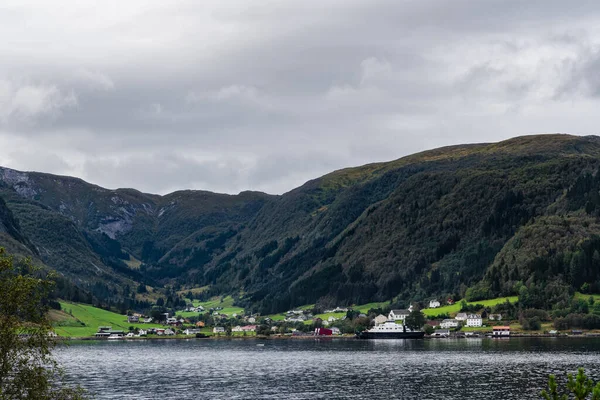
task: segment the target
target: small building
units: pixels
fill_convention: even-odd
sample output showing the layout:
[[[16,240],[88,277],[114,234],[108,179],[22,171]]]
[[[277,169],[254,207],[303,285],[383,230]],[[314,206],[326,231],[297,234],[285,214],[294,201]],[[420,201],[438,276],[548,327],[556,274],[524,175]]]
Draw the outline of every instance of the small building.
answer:
[[[172,336],[175,335],[175,331],[171,330],[173,329],[168,328],[166,330],[165,328],[164,334],[168,336]]]
[[[388,319],[387,317],[381,314],[377,316],[374,319],[375,324],[378,325],[385,323]]]
[[[148,332],[147,331],[143,329],[139,329],[137,336],[143,337],[141,336],[147,336]]]
[[[254,317],[249,317],[247,320],[247,322],[252,324],[256,322],[256,318]]]
[[[503,337],[510,336],[510,326],[494,326],[492,336],[495,337]]]
[[[341,332],[339,328],[337,327],[333,327],[331,328],[332,334],[333,335],[341,335]]]
[[[446,329],[450,329],[457,328],[460,326],[460,321],[459,321],[455,319],[444,319],[440,324],[440,328]]]
[[[446,329],[439,329],[435,331],[431,336],[438,337],[449,337],[450,335],[450,331]]]
[[[255,325],[246,325],[248,326],[244,326],[241,328],[243,332],[255,332],[257,328],[257,326]]]
[[[120,330],[113,330],[111,326],[102,326],[98,328],[98,330],[95,335],[97,337],[106,337],[106,338],[112,335],[119,336],[124,336],[124,331]]]
[[[146,318],[142,321],[145,323],[152,323],[153,319],[152,317],[147,317],[149,318]]]
[[[238,325],[239,326],[236,326],[232,328],[232,332],[241,332],[243,331],[242,327]]]
[[[484,324],[482,324],[482,319],[481,315],[477,314],[469,314],[467,317],[466,322],[466,326],[469,327],[480,327]]]
[[[188,336],[191,335],[196,335],[196,334],[201,332],[201,330],[199,329],[189,329],[189,328],[185,330],[184,329],[183,334],[184,334]]]
[[[468,316],[467,313],[461,312],[456,315],[455,319],[459,321],[466,321]]]
[[[429,303],[429,308],[437,308],[441,306],[440,302],[437,300],[431,300]]]
[[[128,316],[128,323],[138,323],[139,321],[139,317],[135,315],[130,315],[132,316]]]
[[[205,323],[203,321],[199,321],[197,322],[196,322],[195,326],[199,328],[205,327]]]
[[[405,309],[397,309],[395,310],[391,310],[388,316],[388,319],[392,321],[403,321],[410,315],[410,311]]]
[[[489,320],[494,321],[501,321],[502,319],[502,315],[500,314],[490,314],[488,317]]]
[[[453,299],[452,298],[448,298],[446,302],[448,305],[453,305],[455,303]]]
[[[327,320],[327,322],[334,322],[339,319],[337,319],[337,318],[333,316],[329,316]]]
[[[214,327],[213,329],[213,333],[218,334],[225,333],[225,328],[223,327]]]

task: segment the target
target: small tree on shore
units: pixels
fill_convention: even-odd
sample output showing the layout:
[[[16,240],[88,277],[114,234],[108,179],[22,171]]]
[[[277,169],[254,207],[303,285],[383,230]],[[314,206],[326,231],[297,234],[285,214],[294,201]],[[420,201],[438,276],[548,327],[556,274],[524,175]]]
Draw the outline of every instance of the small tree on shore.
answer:
[[[46,277],[27,260],[17,263],[0,248],[0,321],[0,400],[9,399],[71,400],[83,398],[81,390],[65,388],[62,382],[62,372],[50,354],[55,343],[49,335],[51,324],[47,317],[48,307],[48,296],[53,285],[52,280]]]
[[[425,317],[423,313],[419,310],[414,309],[408,316],[407,316],[404,322],[407,327],[412,330],[419,330],[424,326],[425,322]]]

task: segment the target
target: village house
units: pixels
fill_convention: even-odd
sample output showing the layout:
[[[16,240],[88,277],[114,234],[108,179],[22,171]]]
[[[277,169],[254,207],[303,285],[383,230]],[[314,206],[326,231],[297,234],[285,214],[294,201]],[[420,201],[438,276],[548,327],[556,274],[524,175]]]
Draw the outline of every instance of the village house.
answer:
[[[341,333],[340,329],[337,327],[333,327],[331,328],[332,334],[333,335],[340,335]]]
[[[490,314],[488,317],[489,320],[494,321],[501,321],[502,319],[502,315],[500,314]]]
[[[448,298],[446,302],[448,305],[452,305],[454,304],[454,300],[452,298]]]
[[[246,325],[248,326],[244,326],[240,329],[245,332],[255,332],[257,327],[256,325]]]
[[[94,335],[97,337],[108,337],[112,335],[120,336],[124,336],[124,331],[120,330],[114,330],[113,331],[112,326],[100,326],[98,329],[97,333]]]
[[[135,315],[130,315],[132,316],[128,316],[128,323],[138,323],[139,321],[139,317]]]
[[[252,324],[256,322],[256,318],[251,316],[252,317],[247,318],[246,322],[247,320],[247,322]]]
[[[407,318],[406,317],[410,315],[410,310],[397,309],[395,310],[391,310],[388,316],[388,319],[392,321],[403,321]]]
[[[381,314],[377,316],[374,319],[375,324],[378,325],[382,324],[386,322],[388,318],[385,316]]]
[[[446,329],[439,329],[435,331],[431,336],[440,337],[449,337],[450,335],[450,331]]]
[[[149,317],[145,319],[142,321],[145,323],[152,323],[153,319],[152,317]]]
[[[178,319],[175,317],[170,317],[172,318],[167,318],[167,322],[166,320],[167,325],[176,326],[181,326],[183,322],[183,320],[182,319]]]
[[[241,326],[238,325],[238,326],[233,327],[231,331],[234,332],[241,332],[243,331]]]
[[[469,314],[467,317],[466,322],[466,326],[469,327],[481,327],[482,325],[482,319],[481,315],[477,314]]]
[[[440,327],[444,329],[448,329],[457,328],[460,326],[460,322],[458,320],[454,319],[445,319],[440,323]]]
[[[213,329],[213,333],[218,334],[225,333],[225,328],[223,327],[214,327]]]
[[[196,335],[196,334],[201,332],[201,330],[199,329],[191,329],[189,328],[185,330],[184,329],[183,334],[190,336],[188,335]]]
[[[175,335],[175,331],[171,330],[173,329],[168,328],[164,330],[164,335],[171,336]]]
[[[327,320],[329,322],[334,322],[339,319],[333,316],[329,316]]]
[[[429,303],[429,308],[436,308],[440,307],[441,304],[440,303],[438,300],[431,300]]]
[[[511,336],[510,335],[510,326],[494,326],[493,328],[493,332],[492,336],[495,337]]]
[[[459,321],[466,321],[467,317],[467,313],[461,312],[456,315],[455,319]]]
[[[138,332],[137,336],[139,336],[137,337],[147,336],[148,332],[147,331],[143,329],[139,329]]]
[[[195,326],[199,328],[205,327],[205,323],[203,321],[199,321],[197,322],[196,322]]]

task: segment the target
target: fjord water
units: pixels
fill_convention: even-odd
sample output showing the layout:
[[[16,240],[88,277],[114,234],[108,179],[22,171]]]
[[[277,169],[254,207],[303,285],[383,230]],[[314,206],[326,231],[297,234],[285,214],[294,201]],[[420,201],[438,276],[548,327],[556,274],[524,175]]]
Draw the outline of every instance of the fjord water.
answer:
[[[106,342],[77,342],[56,350],[57,360],[65,367],[68,381],[79,384],[93,393],[96,399],[210,399],[441,399],[452,398],[469,399],[490,398],[513,399],[540,399],[539,392],[545,387],[548,374],[553,373],[560,377],[582,365],[594,380],[600,379],[600,338],[513,338],[503,339],[374,340],[370,341],[326,339],[314,340],[161,340]]]

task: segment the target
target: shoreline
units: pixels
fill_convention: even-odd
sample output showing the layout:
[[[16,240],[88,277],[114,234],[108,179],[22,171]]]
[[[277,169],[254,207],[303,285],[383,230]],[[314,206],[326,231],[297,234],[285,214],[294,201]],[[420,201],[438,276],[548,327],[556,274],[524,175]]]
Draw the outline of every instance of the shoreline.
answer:
[[[210,336],[199,338],[195,337],[175,336],[126,337],[110,340],[105,338],[89,337],[57,337],[52,339],[58,342],[81,341],[120,342],[125,341],[172,340],[359,340],[363,341],[366,339],[358,339],[353,335],[331,336],[295,336],[273,335],[266,336],[262,335],[254,336]],[[485,339],[504,340],[514,338],[550,338],[565,339],[600,338],[600,334],[595,333],[593,334],[569,335],[565,334],[560,335],[542,334],[526,334],[516,333],[509,336],[495,337],[488,335],[484,335],[468,337],[462,336],[438,337],[425,337],[421,340],[462,340]],[[370,339],[373,340],[387,340],[385,339]]]

